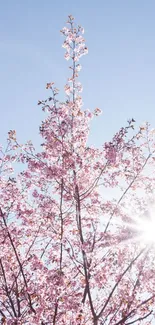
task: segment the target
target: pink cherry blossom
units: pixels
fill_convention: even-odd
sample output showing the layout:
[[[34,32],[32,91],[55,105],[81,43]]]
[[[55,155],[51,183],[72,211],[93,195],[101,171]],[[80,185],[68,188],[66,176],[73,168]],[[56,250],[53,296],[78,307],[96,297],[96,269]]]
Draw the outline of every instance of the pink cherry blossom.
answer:
[[[142,325],[154,324],[155,312],[154,241],[145,241],[141,225],[153,217],[149,209],[152,205],[154,214],[155,164],[155,141],[154,132],[148,123],[134,130],[135,120],[131,119],[115,135],[100,148],[96,148],[90,144],[89,135],[93,116],[102,114],[99,108],[92,111],[83,108],[81,93],[82,86],[77,78],[82,66],[76,63],[88,50],[82,35],[84,31],[81,26],[76,26],[74,18],[70,14],[67,25],[61,32],[65,40],[63,46],[67,52],[64,57],[71,60],[70,75],[64,88],[66,97],[64,102],[58,100],[59,91],[51,81],[46,84],[49,95],[46,100],[39,100],[38,105],[42,107],[45,117],[39,128],[42,140],[41,149],[38,153],[30,140],[24,145],[17,140],[18,136],[14,130],[9,130],[6,148],[0,147],[0,290],[0,322],[4,325],[125,325],[133,324]],[[17,163],[18,173],[14,171]]]

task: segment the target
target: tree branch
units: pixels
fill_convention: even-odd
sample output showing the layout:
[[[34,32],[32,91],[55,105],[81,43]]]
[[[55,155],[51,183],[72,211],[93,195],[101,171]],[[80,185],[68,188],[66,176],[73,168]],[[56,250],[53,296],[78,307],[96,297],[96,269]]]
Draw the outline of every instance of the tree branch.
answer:
[[[112,290],[103,307],[97,317],[99,318],[102,314],[109,302],[114,292],[118,286],[124,276],[134,263],[137,259],[141,256],[145,249],[142,249],[138,255],[133,259],[125,270],[122,274],[119,279],[114,286]]]

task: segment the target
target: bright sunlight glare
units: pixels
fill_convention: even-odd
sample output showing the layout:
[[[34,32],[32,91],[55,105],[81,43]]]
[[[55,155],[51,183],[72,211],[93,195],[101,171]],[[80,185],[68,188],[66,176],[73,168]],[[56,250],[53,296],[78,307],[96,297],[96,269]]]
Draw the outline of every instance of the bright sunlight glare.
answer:
[[[140,220],[139,224],[138,226],[137,224],[138,230],[140,233],[141,238],[145,241],[143,242],[154,242],[155,244],[155,219],[154,221],[151,217],[151,220]]]
[[[150,210],[146,212],[147,213],[135,218],[135,222],[131,227],[131,223],[130,226],[131,228],[136,231],[139,239],[142,240],[143,243],[155,243],[155,214],[153,210],[154,209],[148,209]]]
[[[121,219],[117,220],[115,225],[117,225],[124,228],[124,226],[129,233],[129,237],[124,240],[130,242],[134,241],[138,242],[143,245],[144,244],[155,244],[155,205],[152,209],[152,205],[146,212],[139,215],[135,215],[135,214],[131,212],[130,217],[129,216],[130,221],[124,221]]]

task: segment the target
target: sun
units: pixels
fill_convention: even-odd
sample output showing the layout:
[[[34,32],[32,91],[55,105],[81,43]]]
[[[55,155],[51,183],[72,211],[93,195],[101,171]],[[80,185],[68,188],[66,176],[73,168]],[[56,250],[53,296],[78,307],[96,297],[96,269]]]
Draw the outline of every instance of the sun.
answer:
[[[135,242],[139,243],[141,245],[155,245],[155,205],[153,206],[150,204],[148,209],[144,212],[144,211],[140,213],[135,213],[135,211],[131,209],[129,213],[129,210],[127,215],[128,221],[126,219],[126,221],[122,219],[117,220],[116,224],[121,230],[122,225],[126,235],[124,240],[123,238],[123,242],[126,241],[131,242],[129,243]]]
[[[141,236],[140,234],[141,238],[145,241],[144,242],[148,243],[148,242],[152,243],[154,242],[155,244],[155,220],[147,220],[149,221],[145,220],[144,222],[144,220],[139,223],[139,230],[141,234]]]
[[[151,209],[149,209],[146,213],[142,214],[142,215],[135,218],[135,223],[133,227],[132,228],[136,231],[137,235],[137,236],[142,242],[147,244],[148,243],[155,244],[155,214],[153,210]]]
[[[125,243],[131,244],[136,243],[141,246],[147,246],[147,245],[155,248],[155,204],[148,204],[145,211],[135,211],[133,207],[131,206],[127,210],[125,214],[119,218],[115,219],[112,225],[112,230],[116,233],[119,228],[119,239],[121,239],[119,243],[121,246]]]

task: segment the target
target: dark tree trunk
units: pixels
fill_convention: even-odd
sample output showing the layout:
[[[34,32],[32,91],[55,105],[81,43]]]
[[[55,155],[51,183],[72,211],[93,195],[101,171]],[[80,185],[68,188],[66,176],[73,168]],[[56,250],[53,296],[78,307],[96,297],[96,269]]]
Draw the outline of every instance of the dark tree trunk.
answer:
[[[93,324],[94,325],[98,325],[98,319],[95,318]]]

